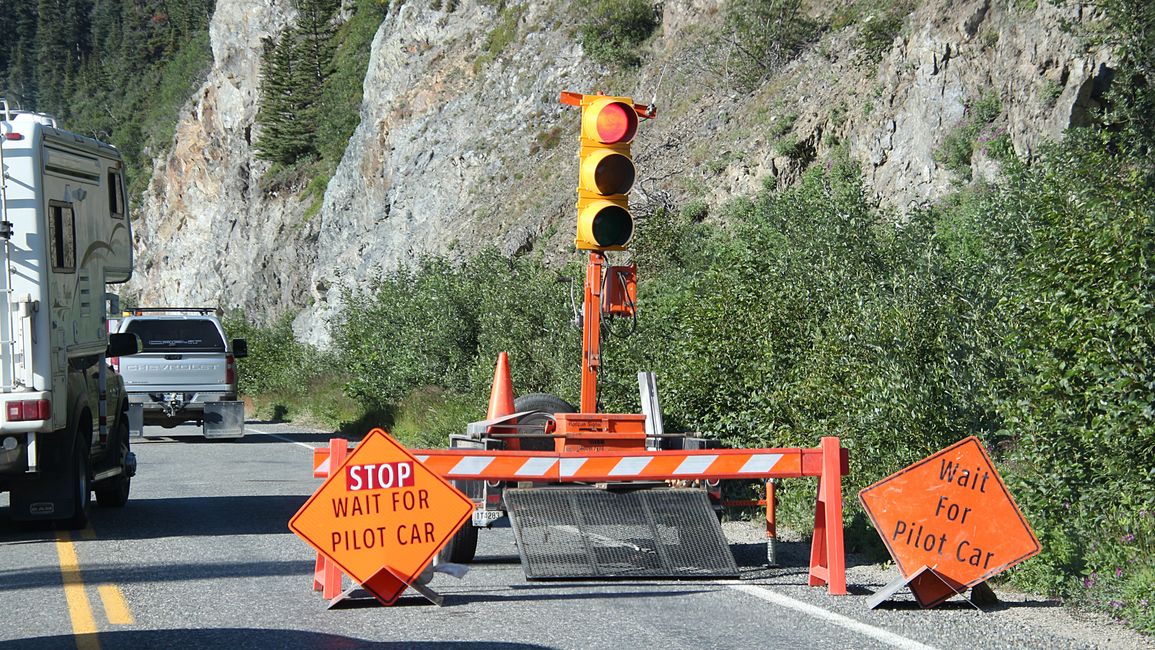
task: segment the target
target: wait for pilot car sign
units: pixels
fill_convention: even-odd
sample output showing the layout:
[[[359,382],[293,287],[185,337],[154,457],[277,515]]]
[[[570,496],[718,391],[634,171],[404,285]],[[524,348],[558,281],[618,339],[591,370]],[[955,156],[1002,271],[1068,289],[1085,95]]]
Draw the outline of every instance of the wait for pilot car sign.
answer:
[[[330,476],[289,522],[289,528],[337,566],[359,584],[363,585],[385,570],[404,583],[411,583],[431,561],[440,549],[471,515],[474,503],[439,476],[429,470],[382,430],[374,428],[349,456],[344,465]],[[388,579],[390,593],[383,596],[390,603],[404,590],[404,584]]]
[[[1038,553],[1039,543],[996,471],[984,448],[976,437],[971,436],[862,490],[859,496],[867,514],[882,538],[904,577],[909,578],[926,566],[945,580],[946,588],[932,592],[911,586],[922,606],[932,606]]]

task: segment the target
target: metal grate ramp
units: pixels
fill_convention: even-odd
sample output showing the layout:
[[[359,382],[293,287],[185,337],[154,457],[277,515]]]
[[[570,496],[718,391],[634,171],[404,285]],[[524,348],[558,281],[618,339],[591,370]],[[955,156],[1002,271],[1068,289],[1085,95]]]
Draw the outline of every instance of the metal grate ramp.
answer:
[[[585,487],[506,489],[504,498],[527,579],[610,578],[692,578],[737,577],[739,572],[715,514],[704,490],[659,488],[627,491],[610,491]]]

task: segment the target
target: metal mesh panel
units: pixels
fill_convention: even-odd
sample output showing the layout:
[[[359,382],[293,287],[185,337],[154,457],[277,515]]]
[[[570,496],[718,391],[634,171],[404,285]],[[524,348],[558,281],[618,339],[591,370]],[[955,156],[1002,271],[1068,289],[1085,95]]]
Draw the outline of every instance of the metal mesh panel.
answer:
[[[622,492],[576,487],[572,488],[542,488],[505,490],[505,499],[527,579],[576,578],[736,577],[739,571],[704,491],[691,489],[650,489]]]

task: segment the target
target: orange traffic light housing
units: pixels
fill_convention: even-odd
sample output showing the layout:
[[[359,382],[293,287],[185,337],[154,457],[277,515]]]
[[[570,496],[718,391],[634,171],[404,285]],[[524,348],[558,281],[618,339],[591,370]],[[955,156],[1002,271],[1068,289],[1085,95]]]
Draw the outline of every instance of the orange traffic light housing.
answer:
[[[629,148],[638,128],[638,115],[630,98],[599,95],[582,95],[580,101],[582,112],[581,147],[579,157],[579,179],[577,207],[577,234],[574,242],[578,249],[599,251],[624,250],[633,235],[633,219],[628,206],[628,194],[634,183],[636,173]]]

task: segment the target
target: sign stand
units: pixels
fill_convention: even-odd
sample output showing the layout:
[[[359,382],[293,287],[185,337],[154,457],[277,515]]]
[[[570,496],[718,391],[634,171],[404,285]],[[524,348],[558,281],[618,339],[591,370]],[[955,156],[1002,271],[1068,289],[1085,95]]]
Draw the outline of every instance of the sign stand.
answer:
[[[869,609],[875,609],[905,586],[909,586],[917,602],[924,608],[957,595],[962,597],[976,609],[981,609],[965,596],[966,588],[957,587],[955,583],[932,568],[923,565],[908,577],[900,576],[875,593],[867,602]]]
[[[331,601],[329,607],[346,597],[348,592],[342,593],[343,575],[337,565],[322,553],[318,552],[315,564],[313,590],[322,592],[322,597]],[[338,438],[332,438],[329,445],[329,456],[326,469],[326,478],[336,473],[337,469],[344,464],[348,454],[348,441]]]
[[[386,566],[362,585],[355,584],[328,602],[326,609],[332,609],[346,599],[356,590],[362,589],[370,594],[385,606],[392,605],[406,588],[412,588],[436,606],[442,606],[445,598],[420,582],[420,580],[406,581]],[[390,598],[385,594],[395,594]],[[382,588],[391,590],[385,592]]]
[[[830,595],[846,595],[845,560],[842,519],[841,478],[840,466],[841,458],[839,440],[834,437],[823,437],[820,444],[822,469],[818,482],[814,529],[812,543],[809,576],[809,586],[827,586]]]

